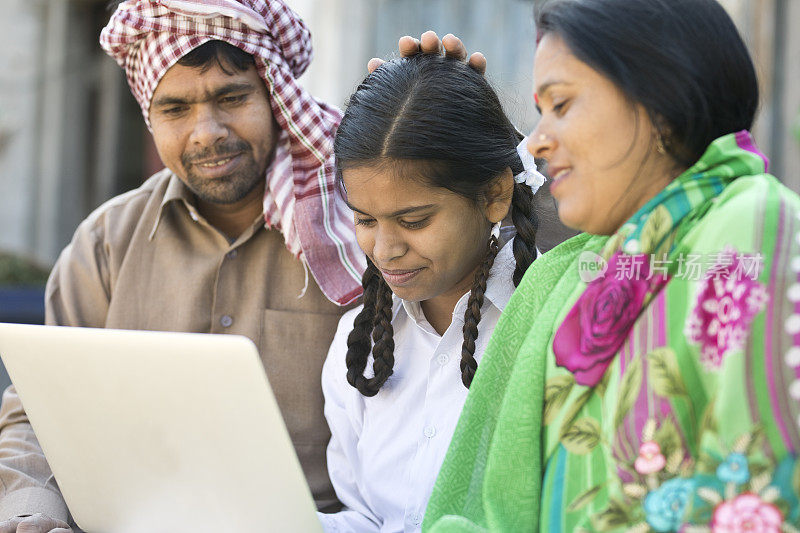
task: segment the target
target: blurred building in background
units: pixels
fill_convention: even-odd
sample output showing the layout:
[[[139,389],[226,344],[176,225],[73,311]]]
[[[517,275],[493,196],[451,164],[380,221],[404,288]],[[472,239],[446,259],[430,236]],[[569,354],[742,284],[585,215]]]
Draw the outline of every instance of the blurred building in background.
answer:
[[[0,0],[3,10],[0,29],[0,250],[32,258],[44,265],[51,265],[82,219],[107,198],[134,187],[162,166],[120,68],[98,48],[98,33],[108,20],[107,0]],[[521,131],[529,131],[537,121],[531,98],[534,45],[533,0],[287,0],[308,22],[314,37],[315,59],[302,81],[317,97],[341,106],[365,74],[365,63],[372,56],[392,57],[399,36],[434,29],[441,36],[450,31],[463,38],[470,50],[482,50],[489,59],[488,77],[499,92],[509,115]],[[721,0],[739,26],[755,58],[762,85],[762,106],[754,136],[772,160],[772,171],[793,189],[800,190],[800,143],[793,133],[800,110],[800,63],[789,59],[800,56],[800,32],[789,30],[800,27],[800,3],[796,0]]]

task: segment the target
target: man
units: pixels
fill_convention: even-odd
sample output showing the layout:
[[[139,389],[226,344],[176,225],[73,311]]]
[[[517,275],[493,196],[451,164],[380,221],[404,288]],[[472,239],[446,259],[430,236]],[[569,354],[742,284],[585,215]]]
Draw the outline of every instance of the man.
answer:
[[[310,34],[302,21],[280,0],[206,1],[130,0],[119,5],[101,36],[101,45],[123,68],[166,168],[137,189],[110,200],[89,216],[79,227],[53,269],[46,292],[46,323],[74,326],[243,334],[256,343],[319,510],[334,511],[339,506],[327,476],[325,454],[329,433],[323,417],[320,369],[343,308],[358,298],[363,261],[353,235],[351,215],[335,197],[332,140],[341,112],[313,99],[295,82],[311,60]],[[69,513],[12,386],[4,395],[0,417],[0,521],[0,531],[44,531],[69,527]]]
[[[327,477],[324,452],[329,435],[323,416],[319,375],[342,309],[359,296],[362,260],[353,235],[349,212],[335,199],[332,136],[341,112],[311,98],[296,82],[311,59],[310,34],[301,20],[280,0],[205,1],[130,0],[120,5],[101,35],[101,45],[123,68],[166,167],[137,189],[108,201],[82,223],[52,271],[46,294],[46,323],[73,326],[244,334],[256,342],[317,505],[324,512],[339,507]],[[0,426],[0,531],[69,531],[69,513],[13,387],[4,393]],[[431,31],[423,37],[423,49],[436,52],[442,46]],[[451,37],[444,45],[451,55],[465,57],[461,42]],[[416,53],[420,42],[406,38],[402,54]]]

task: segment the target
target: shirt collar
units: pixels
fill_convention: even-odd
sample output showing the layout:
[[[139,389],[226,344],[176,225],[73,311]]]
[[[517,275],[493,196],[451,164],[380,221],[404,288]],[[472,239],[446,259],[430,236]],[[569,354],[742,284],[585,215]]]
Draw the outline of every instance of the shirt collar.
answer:
[[[162,218],[165,209],[167,205],[177,201],[183,202],[189,214],[193,220],[197,221],[199,216],[194,205],[193,195],[186,185],[173,173],[172,173],[166,190],[158,211],[155,221],[147,240],[152,241]]]
[[[502,312],[510,299],[515,289],[512,278],[516,266],[516,262],[513,252],[513,238],[507,241],[498,253],[487,280],[487,288],[484,297]]]
[[[163,198],[160,204],[157,216],[151,231],[148,237],[148,241],[152,241],[159,226],[166,206],[175,202],[182,202],[193,221],[196,222],[200,221],[201,217],[194,204],[194,195],[182,181],[173,173],[172,173]],[[264,224],[264,219],[263,214],[256,218],[251,228],[245,232],[231,243],[247,240],[256,230]]]

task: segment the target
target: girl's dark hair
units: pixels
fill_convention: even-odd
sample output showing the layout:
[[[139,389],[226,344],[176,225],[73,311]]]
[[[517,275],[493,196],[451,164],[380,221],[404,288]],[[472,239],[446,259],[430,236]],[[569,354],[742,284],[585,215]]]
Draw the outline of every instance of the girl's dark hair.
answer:
[[[756,73],[750,56],[733,22],[722,6],[716,0],[553,0],[543,6],[537,17],[538,34],[554,33],[562,38],[576,57],[607,77],[625,93],[629,99],[642,105],[661,135],[667,152],[684,166],[689,167],[698,160],[712,141],[721,136],[751,127],[758,106],[759,94]]]
[[[351,97],[336,136],[334,146],[337,165],[337,178],[341,187],[342,170],[355,167],[412,163],[417,177],[434,187],[442,187],[477,203],[483,199],[491,182],[509,168],[514,175],[524,170],[516,149],[521,137],[506,116],[496,94],[485,79],[462,62],[433,55],[417,55],[387,62],[366,78]],[[346,358],[348,382],[366,396],[374,396],[391,374],[394,362],[391,290],[374,264],[369,261],[363,278],[364,308],[355,319],[354,328],[348,338],[348,350]],[[488,242],[486,256],[475,277],[465,313],[461,366],[463,382],[468,388],[477,369],[474,353],[487,279],[499,247],[493,236]],[[516,286],[536,256],[535,239],[538,223],[533,208],[533,195],[530,187],[515,183],[511,203],[512,220],[516,228],[513,249],[517,265],[512,279]],[[373,356],[373,377],[364,376],[370,349]],[[468,246],[481,243],[464,243]]]

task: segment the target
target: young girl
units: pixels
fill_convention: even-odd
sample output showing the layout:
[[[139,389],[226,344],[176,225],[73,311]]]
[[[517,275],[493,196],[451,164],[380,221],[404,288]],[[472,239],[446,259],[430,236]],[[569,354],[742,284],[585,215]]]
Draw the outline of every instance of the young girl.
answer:
[[[364,305],[343,315],[322,375],[326,416],[333,434],[328,450],[328,471],[345,511],[319,517],[330,531],[412,531],[420,529],[426,504],[487,341],[517,283],[538,254],[535,245],[537,219],[532,207],[533,193],[544,180],[486,80],[460,61],[433,56],[418,56],[386,63],[365,79],[351,99],[334,142],[340,182],[355,217],[357,241],[369,260],[363,279]],[[509,214],[515,227],[500,233],[500,224]]]

